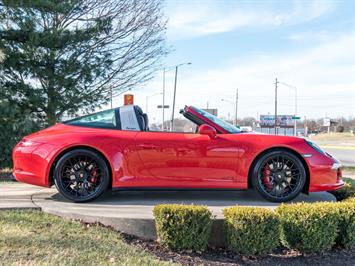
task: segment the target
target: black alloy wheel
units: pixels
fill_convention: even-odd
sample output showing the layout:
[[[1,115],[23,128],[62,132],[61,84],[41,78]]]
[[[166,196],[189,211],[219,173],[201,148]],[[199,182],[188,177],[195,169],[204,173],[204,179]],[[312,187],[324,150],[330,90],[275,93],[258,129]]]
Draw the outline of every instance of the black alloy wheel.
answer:
[[[263,155],[256,163],[253,170],[253,185],[264,198],[273,202],[285,202],[293,199],[300,194],[306,182],[306,171],[300,159],[292,153],[286,150],[274,150]]]
[[[87,202],[96,199],[106,191],[109,185],[110,178],[107,165],[102,156],[90,150],[82,149],[79,149],[70,151],[62,156],[56,164],[54,172],[54,179],[56,187],[61,194],[68,199],[74,202]]]

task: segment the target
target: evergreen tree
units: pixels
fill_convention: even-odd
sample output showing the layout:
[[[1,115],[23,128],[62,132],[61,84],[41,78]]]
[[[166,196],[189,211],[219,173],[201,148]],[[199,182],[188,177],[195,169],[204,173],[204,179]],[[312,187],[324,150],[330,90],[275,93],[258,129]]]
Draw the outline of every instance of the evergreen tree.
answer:
[[[45,121],[46,125],[53,125],[60,119],[63,114],[75,114],[79,109],[89,111],[109,101],[111,89],[115,92],[126,90],[145,82],[152,77],[160,60],[167,52],[164,45],[166,24],[161,11],[161,0],[20,0],[5,0],[0,2],[0,49],[4,55],[3,61],[0,67],[0,100],[3,106],[14,106],[16,110],[29,118],[33,117],[37,122]]]

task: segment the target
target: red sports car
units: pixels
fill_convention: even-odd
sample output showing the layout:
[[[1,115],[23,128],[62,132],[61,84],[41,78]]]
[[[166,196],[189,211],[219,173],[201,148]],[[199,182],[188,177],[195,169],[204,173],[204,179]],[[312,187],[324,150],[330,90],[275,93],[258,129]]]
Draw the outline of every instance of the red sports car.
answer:
[[[344,185],[341,179],[341,165],[339,161],[310,141],[302,138],[242,132],[236,127],[200,109],[190,106],[185,107],[180,113],[196,125],[196,133],[149,131],[148,118],[137,105],[129,105],[77,118],[48,128],[23,138],[13,150],[14,175],[18,181],[48,187],[54,184],[62,195],[74,202],[86,202],[97,198],[109,188],[116,190],[243,190],[254,188],[267,200],[278,202],[291,200],[301,193],[336,190]]]

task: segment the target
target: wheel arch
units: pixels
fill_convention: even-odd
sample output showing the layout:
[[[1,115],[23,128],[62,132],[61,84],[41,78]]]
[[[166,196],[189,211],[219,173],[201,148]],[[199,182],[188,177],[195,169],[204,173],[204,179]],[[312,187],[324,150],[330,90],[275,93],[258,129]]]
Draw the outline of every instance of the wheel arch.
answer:
[[[253,169],[260,157],[267,153],[274,151],[278,151],[282,150],[287,151],[291,153],[296,156],[300,160],[304,167],[306,172],[306,181],[304,186],[302,190],[302,193],[307,193],[307,195],[309,191],[310,179],[310,171],[308,166],[305,160],[299,153],[292,149],[285,147],[279,146],[281,147],[274,147],[264,150],[257,155],[250,166],[248,172],[248,189],[253,187],[252,182],[252,175]]]
[[[54,183],[54,171],[56,164],[61,157],[68,152],[79,149],[84,149],[89,150],[95,152],[101,156],[104,160],[108,167],[109,173],[110,183],[110,187],[112,187],[112,183],[113,173],[111,165],[104,153],[97,149],[93,147],[85,145],[74,145],[76,146],[72,146],[65,148],[58,153],[55,157],[50,166],[49,174],[48,175],[48,182],[51,187]]]

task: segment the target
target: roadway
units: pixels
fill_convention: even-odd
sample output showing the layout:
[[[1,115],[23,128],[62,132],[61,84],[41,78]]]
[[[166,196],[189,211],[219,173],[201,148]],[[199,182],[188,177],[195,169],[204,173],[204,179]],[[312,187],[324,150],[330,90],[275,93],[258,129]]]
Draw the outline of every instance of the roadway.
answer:
[[[344,166],[350,166],[355,167],[355,145],[345,144],[340,143],[334,144],[321,144],[320,142],[320,146],[326,151],[330,154],[335,156],[335,157],[341,161]]]

